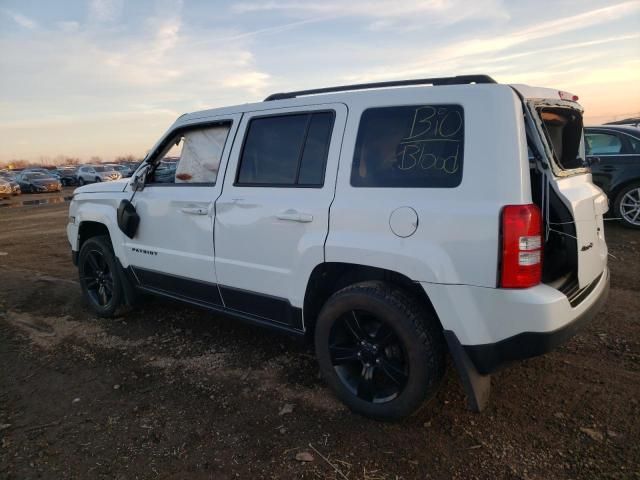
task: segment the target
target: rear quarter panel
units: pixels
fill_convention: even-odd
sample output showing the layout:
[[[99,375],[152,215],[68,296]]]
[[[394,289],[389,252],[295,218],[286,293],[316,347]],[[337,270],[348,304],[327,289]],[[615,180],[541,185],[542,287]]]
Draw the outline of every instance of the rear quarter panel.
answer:
[[[388,269],[405,275],[415,281],[495,287],[497,279],[500,211],[505,204],[531,203],[526,140],[520,101],[511,89],[504,85],[466,85],[441,87],[397,89],[386,92],[365,92],[352,96],[337,181],[336,196],[330,211],[330,227],[325,249],[327,261],[353,263]],[[360,118],[366,108],[403,105],[434,105],[439,104],[460,104],[464,110],[465,143],[461,184],[454,188],[357,188],[350,185],[351,167]],[[397,237],[390,229],[389,221],[392,211],[405,206],[413,208],[418,213],[418,227],[414,234],[406,238]]]

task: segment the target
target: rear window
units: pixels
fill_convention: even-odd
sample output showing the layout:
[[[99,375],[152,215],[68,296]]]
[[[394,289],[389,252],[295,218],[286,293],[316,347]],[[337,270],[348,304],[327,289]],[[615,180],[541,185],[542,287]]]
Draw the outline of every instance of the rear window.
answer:
[[[544,133],[548,142],[552,148],[556,163],[561,169],[566,170],[580,168],[585,166],[584,160],[580,155],[580,149],[583,131],[583,123],[581,114],[577,111],[566,108],[550,108],[541,108],[539,111],[543,124]]]
[[[351,185],[355,187],[415,188],[451,188],[459,185],[462,178],[464,139],[464,109],[458,105],[415,105],[367,109],[362,115],[356,143],[351,175]]]

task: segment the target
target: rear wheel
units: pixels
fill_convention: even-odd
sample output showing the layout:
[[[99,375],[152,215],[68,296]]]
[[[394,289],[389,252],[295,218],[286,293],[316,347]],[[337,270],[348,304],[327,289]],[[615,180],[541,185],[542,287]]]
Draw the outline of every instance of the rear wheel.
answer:
[[[409,295],[393,286],[382,282],[367,282],[350,286],[336,293],[327,301],[318,318],[315,333],[315,347],[322,375],[341,400],[352,410],[367,416],[384,419],[394,419],[406,416],[415,411],[426,399],[434,394],[444,374],[444,341],[437,321]]]
[[[619,217],[625,226],[632,228],[640,229],[640,183],[635,183],[626,187],[620,192],[616,198],[614,205],[615,214]]]
[[[85,298],[94,312],[101,317],[109,317],[113,316],[123,300],[122,286],[118,274],[116,261],[108,236],[96,236],[85,241],[82,246],[78,258],[78,265],[81,287]]]

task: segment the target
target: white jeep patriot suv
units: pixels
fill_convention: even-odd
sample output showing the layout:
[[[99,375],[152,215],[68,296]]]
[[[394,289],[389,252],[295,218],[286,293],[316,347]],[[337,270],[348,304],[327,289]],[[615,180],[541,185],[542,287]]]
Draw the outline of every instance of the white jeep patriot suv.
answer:
[[[379,418],[396,418],[410,414],[438,389],[449,351],[460,376],[471,409],[480,410],[487,404],[491,373],[510,362],[545,353],[570,337],[602,307],[610,285],[602,216],[608,208],[606,196],[593,184],[584,155],[582,110],[574,95],[558,90],[499,84],[486,75],[476,75],[324,88],[271,95],[263,102],[182,115],[156,144],[131,179],[88,185],[76,190],[70,206],[68,234],[83,293],[96,314],[108,317],[142,291],[173,298],[259,325],[312,338],[322,374],[337,396],[356,412]],[[172,165],[171,178],[157,173],[160,165]]]

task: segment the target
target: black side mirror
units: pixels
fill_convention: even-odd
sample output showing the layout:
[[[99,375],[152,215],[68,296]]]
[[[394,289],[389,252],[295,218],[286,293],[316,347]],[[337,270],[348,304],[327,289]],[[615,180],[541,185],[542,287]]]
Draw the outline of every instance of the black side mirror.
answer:
[[[596,164],[599,164],[601,160],[599,157],[591,156],[587,156],[586,161],[585,160],[586,165],[590,167]]]
[[[129,200],[123,199],[120,203],[117,212],[117,222],[121,231],[130,238],[134,238],[135,235],[140,222],[140,218],[134,206]]]

